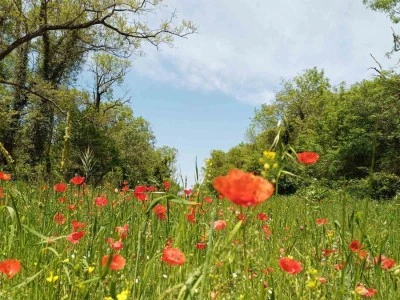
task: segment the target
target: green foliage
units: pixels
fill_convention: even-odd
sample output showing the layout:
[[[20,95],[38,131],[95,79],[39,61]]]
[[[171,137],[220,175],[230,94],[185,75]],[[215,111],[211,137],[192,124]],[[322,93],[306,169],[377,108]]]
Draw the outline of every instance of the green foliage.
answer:
[[[400,177],[396,175],[383,172],[378,172],[373,174],[372,179],[372,198],[379,200],[382,199],[390,199],[397,195],[400,191]]]
[[[130,99],[115,97],[113,91],[122,84],[130,65],[129,57],[133,54],[142,54],[141,44],[146,41],[153,45],[172,44],[174,37],[182,37],[195,32],[196,28],[192,22],[185,20],[177,21],[176,14],[158,1],[38,1],[21,1],[1,0],[0,8],[0,141],[15,160],[16,177],[33,178],[38,175],[50,178],[50,174],[69,177],[76,173],[88,175],[88,180],[99,183],[106,174],[116,168],[123,169],[123,178],[130,178],[136,182],[160,181],[174,177],[174,165],[177,154],[172,150],[156,149],[154,136],[147,121],[133,115],[132,109],[126,106]],[[88,66],[93,75],[93,85],[90,92],[76,89],[74,85],[78,74]],[[89,147],[93,161],[89,171],[80,158]],[[158,25],[147,21],[153,18],[155,13],[169,16]],[[64,139],[67,112],[70,116],[70,139]],[[7,164],[6,159],[0,155],[0,164]]]
[[[213,151],[209,161],[213,166],[207,165],[206,170],[211,178],[227,173],[230,168],[234,167],[260,174],[266,161],[259,161],[264,150],[268,150],[275,144],[278,135],[281,149],[273,148],[278,153],[276,158],[283,158],[278,152],[294,155],[294,148],[297,152],[310,151],[316,152],[321,156],[317,164],[300,169],[294,164],[287,164],[277,160],[279,168],[274,171],[271,164],[266,165],[271,176],[270,180],[276,177],[276,170],[282,169],[298,175],[299,178],[282,177],[282,183],[278,183],[278,191],[282,188],[285,192],[292,193],[305,185],[303,181],[310,181],[314,178],[318,180],[329,181],[348,180],[351,194],[366,198],[365,190],[373,158],[373,148],[376,148],[373,172],[382,172],[400,176],[400,157],[397,152],[400,147],[400,106],[398,94],[399,75],[389,72],[382,76],[369,80],[365,80],[348,87],[343,84],[332,88],[323,71],[312,68],[290,80],[283,81],[282,89],[276,95],[275,101],[270,104],[264,104],[256,111],[247,134],[249,143],[238,145],[225,153]],[[377,185],[374,191],[374,198],[384,197],[385,191],[378,192],[381,188]],[[279,130],[278,122],[285,125]],[[291,146],[293,150],[287,151],[287,146]],[[393,196],[393,191],[387,194]]]

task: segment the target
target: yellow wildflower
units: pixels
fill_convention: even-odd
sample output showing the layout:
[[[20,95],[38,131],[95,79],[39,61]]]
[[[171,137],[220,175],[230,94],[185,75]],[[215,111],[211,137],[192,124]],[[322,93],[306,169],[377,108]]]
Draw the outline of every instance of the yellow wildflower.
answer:
[[[318,280],[315,279],[311,280],[311,279],[306,282],[306,287],[309,289],[313,289],[317,287],[318,285]]]
[[[270,160],[275,160],[276,154],[276,152],[266,151],[263,152],[264,157],[265,157]]]
[[[314,268],[310,268],[308,271],[309,274],[313,275],[317,275],[318,274],[318,270]]]
[[[127,300],[128,298],[129,291],[128,290],[124,290],[119,294],[117,296],[117,300]]]
[[[58,280],[59,276],[54,276],[54,274],[52,270],[49,275],[46,279],[46,281],[53,283]]]

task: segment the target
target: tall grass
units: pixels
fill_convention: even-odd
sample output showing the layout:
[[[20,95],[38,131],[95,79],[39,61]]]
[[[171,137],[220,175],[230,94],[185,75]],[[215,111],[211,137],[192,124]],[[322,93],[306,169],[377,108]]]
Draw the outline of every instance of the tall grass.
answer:
[[[355,291],[358,284],[377,289],[376,299],[399,299],[400,268],[396,266],[388,270],[382,269],[380,259],[374,260],[382,255],[400,261],[400,201],[371,202],[366,207],[366,200],[354,200],[342,192],[333,193],[328,199],[318,202],[308,198],[275,196],[258,206],[241,211],[225,199],[213,199],[213,203],[207,203],[200,197],[192,197],[191,201],[164,192],[148,193],[148,200],[141,202],[134,198],[131,192],[116,192],[112,186],[81,188],[70,184],[65,194],[56,193],[51,187],[15,182],[0,182],[4,194],[0,207],[1,220],[0,227],[0,261],[13,258],[20,260],[23,269],[10,280],[4,275],[0,282],[0,299],[123,299],[128,294],[127,299],[354,299],[361,297]],[[126,260],[126,266],[120,271],[111,270],[101,264],[103,255],[114,253],[105,239],[110,238],[119,239],[114,227],[129,224],[129,233],[123,241],[124,246],[119,252]],[[180,249],[185,253],[186,261],[182,266],[170,266],[161,259],[167,240],[172,240],[172,246]],[[279,258],[290,256],[302,263],[303,271],[296,275],[287,274],[278,265]],[[71,219],[86,223],[84,237],[74,245],[64,238],[72,232]],[[168,205],[168,219],[159,220],[151,209],[157,204]],[[354,240],[359,240],[369,256],[361,259],[359,253],[351,251],[348,245]],[[227,221],[227,228],[217,231],[213,229],[212,222],[219,219]],[[102,194],[109,200],[105,207],[94,206],[94,199]],[[67,221],[61,225],[54,223],[53,218],[56,213],[62,213]],[[195,223],[190,223],[185,216],[195,207]],[[268,214],[268,220],[264,221],[257,218],[259,213]],[[327,225],[318,225],[316,219],[327,219]],[[196,243],[206,243],[205,250],[196,248]],[[240,213],[246,216],[244,221],[237,220]],[[267,224],[271,235],[263,229]],[[332,250],[328,256],[323,250]],[[65,198],[63,203],[59,201],[60,196]]]

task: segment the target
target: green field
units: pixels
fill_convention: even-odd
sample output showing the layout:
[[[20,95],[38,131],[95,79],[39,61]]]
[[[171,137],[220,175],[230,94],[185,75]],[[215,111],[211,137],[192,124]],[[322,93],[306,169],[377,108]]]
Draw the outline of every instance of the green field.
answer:
[[[0,286],[1,299],[253,299],[358,299],[368,296],[371,291],[376,299],[399,299],[400,267],[395,265],[400,258],[400,236],[397,231],[400,226],[400,200],[380,202],[350,198],[345,191],[332,191],[326,199],[317,201],[309,197],[296,197],[274,196],[258,206],[247,208],[236,206],[226,199],[205,200],[201,188],[197,195],[173,196],[160,187],[154,192],[146,192],[147,200],[139,201],[133,195],[132,190],[118,191],[113,186],[92,188],[68,184],[65,193],[58,193],[51,187],[2,180],[3,196],[1,200],[1,261],[15,259],[20,261],[21,270],[9,278],[4,270]],[[186,255],[183,265],[170,265],[162,259],[164,248],[179,248]],[[284,257],[290,257],[301,263],[301,271],[292,275],[280,268],[278,261]],[[126,262],[122,270],[111,270],[112,262],[101,258],[110,253],[122,255]],[[66,238],[73,232],[72,219],[85,224],[74,231],[84,231],[84,235],[74,244]],[[220,230],[213,230],[212,220],[224,220],[228,226]],[[123,249],[112,250],[108,238],[122,241]],[[158,218],[153,209],[158,204],[165,206],[164,218]],[[125,224],[129,226],[126,237],[114,229]],[[97,207],[95,199],[100,196],[106,197],[108,203]],[[350,244],[355,240],[359,241],[360,249],[350,249]],[[62,214],[66,219],[58,217],[58,224],[54,219],[55,214]]]

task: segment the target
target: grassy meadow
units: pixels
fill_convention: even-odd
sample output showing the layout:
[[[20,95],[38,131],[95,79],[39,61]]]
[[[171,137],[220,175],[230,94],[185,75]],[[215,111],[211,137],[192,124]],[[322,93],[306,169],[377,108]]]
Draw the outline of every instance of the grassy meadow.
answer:
[[[178,197],[169,193],[168,186],[119,188],[112,186],[94,187],[69,183],[63,186],[31,185],[11,180],[1,181],[0,210],[1,216],[0,299],[248,299],[360,299],[370,297],[378,299],[399,299],[400,269],[397,263],[400,259],[400,203],[398,199],[381,202],[351,198],[344,190],[331,191],[325,199],[318,201],[310,197],[290,196],[273,196],[261,204],[247,208],[240,207],[226,199],[204,194],[202,190],[181,192]],[[5,265],[7,260],[18,260],[21,266],[14,271]],[[167,259],[165,249],[180,249],[178,257]],[[289,267],[280,264],[285,257]],[[119,260],[114,260],[116,254]]]

